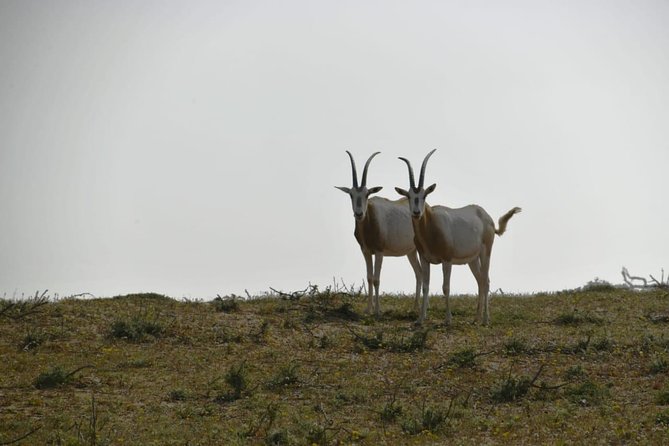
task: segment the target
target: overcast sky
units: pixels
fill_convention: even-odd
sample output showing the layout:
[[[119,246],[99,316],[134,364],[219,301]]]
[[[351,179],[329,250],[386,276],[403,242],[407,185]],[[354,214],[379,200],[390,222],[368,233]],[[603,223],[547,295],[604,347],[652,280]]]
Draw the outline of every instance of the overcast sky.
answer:
[[[354,222],[349,198],[332,186],[351,186],[348,148],[361,166],[372,151],[382,151],[370,168],[368,186],[383,186],[380,196],[399,198],[393,187],[409,185],[405,165],[396,157],[407,156],[416,168],[429,149],[438,149],[430,161],[425,182],[438,184],[428,202],[456,207],[477,203],[496,219],[515,205],[523,208],[492,248],[491,289],[518,292],[572,288],[597,277],[620,283],[622,265],[643,276],[669,266],[669,178],[669,2],[663,1],[322,1],[61,1],[1,0],[0,11],[0,296],[46,289],[64,295],[87,292],[102,296],[141,291],[163,292],[174,297],[209,298],[222,294],[302,289],[310,282],[325,286],[335,278],[360,285],[365,274],[364,261],[353,235]],[[413,274],[406,258],[387,258],[381,280],[382,291],[413,292]],[[477,286],[467,267],[453,268],[452,291],[473,294]],[[432,292],[441,292],[441,270],[433,265]]]

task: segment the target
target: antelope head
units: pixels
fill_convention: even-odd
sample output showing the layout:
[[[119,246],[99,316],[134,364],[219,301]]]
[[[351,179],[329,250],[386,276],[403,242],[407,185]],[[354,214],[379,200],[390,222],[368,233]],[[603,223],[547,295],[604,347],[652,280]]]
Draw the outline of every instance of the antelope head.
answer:
[[[427,196],[435,190],[437,184],[433,184],[425,189],[424,188],[424,181],[426,165],[430,157],[437,149],[434,149],[428,153],[424,159],[421,168],[418,186],[415,185],[414,172],[409,160],[403,157],[398,157],[407,164],[409,175],[410,187],[408,191],[398,187],[394,188],[399,194],[409,199],[409,205],[412,218],[418,219],[422,217],[425,209],[425,200]]]
[[[371,155],[366,162],[364,167],[361,184],[359,186],[355,162],[352,155],[349,151],[346,151],[351,161],[353,187],[351,188],[340,186],[334,186],[338,189],[348,194],[351,198],[352,206],[355,219],[358,221],[364,219],[367,210],[368,198],[371,194],[379,192],[383,187],[373,187],[368,189],[366,186],[368,168],[371,160],[381,152],[376,152]]]

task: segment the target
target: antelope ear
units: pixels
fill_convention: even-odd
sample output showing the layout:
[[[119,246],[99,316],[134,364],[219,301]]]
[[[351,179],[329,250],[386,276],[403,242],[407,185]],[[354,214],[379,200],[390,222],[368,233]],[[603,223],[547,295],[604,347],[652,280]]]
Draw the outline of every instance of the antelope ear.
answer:
[[[382,190],[382,187],[373,187],[368,190],[368,196],[372,194],[377,193]]]
[[[435,184],[433,184],[426,189],[425,190],[425,196],[429,195],[431,193],[435,190],[436,186],[436,182]]]
[[[351,189],[347,187],[338,186],[336,186],[334,187],[350,195]]]
[[[397,187],[395,187],[396,192],[401,195],[408,198],[409,194],[407,191],[401,188]]]

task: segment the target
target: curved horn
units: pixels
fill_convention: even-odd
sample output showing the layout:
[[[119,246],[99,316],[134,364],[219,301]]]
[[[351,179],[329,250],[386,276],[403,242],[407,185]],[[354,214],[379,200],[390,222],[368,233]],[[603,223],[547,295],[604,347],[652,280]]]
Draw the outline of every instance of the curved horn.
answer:
[[[365,187],[366,185],[367,174],[369,165],[371,161],[374,157],[380,153],[380,152],[377,151],[370,156],[366,162],[363,172],[361,184],[361,187]]]
[[[350,158],[352,169],[352,177],[353,187],[358,189],[357,172],[355,162],[351,153],[347,150],[346,151],[346,152]]]
[[[415,184],[413,168],[412,167],[409,160],[403,157],[399,157],[399,159],[403,161],[407,164],[408,168],[410,184],[410,188],[415,191]]]
[[[418,188],[421,189],[423,188],[424,182],[425,171],[428,160],[431,156],[436,150],[437,149],[434,149],[428,153],[424,159],[421,168]]]

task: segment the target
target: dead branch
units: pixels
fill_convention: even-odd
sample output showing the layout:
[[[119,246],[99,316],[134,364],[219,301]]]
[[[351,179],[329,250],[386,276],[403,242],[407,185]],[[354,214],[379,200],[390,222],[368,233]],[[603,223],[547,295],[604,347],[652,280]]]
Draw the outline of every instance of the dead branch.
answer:
[[[629,287],[634,288],[643,288],[647,287],[647,281],[645,278],[637,276],[631,276],[628,271],[626,267],[623,267],[621,272],[624,281]],[[632,281],[636,281],[643,282],[640,284],[636,284]]]
[[[621,272],[624,281],[627,286],[632,289],[655,289],[659,288],[664,289],[669,289],[669,276],[665,282],[664,269],[661,270],[662,274],[661,279],[657,280],[653,275],[649,275],[650,281],[643,277],[630,275],[630,274],[626,267],[623,267]]]
[[[41,295],[36,291],[35,296],[26,300],[16,301],[7,303],[0,311],[0,316],[4,316],[14,320],[18,320],[38,312],[39,308],[50,303],[50,298],[46,295],[49,290],[45,290]]]
[[[541,365],[536,373],[530,382],[530,386],[534,386],[534,384],[537,380],[539,376],[543,370],[545,364],[541,364]]]
[[[68,373],[65,377],[68,378],[72,377],[74,375],[80,371],[84,369],[91,368],[95,369],[96,367],[92,365],[84,365]]]
[[[305,290],[296,291],[288,293],[278,290],[274,289],[275,288],[270,287],[270,290],[280,296],[281,298],[289,300],[298,300],[305,295],[309,289],[313,287],[311,285],[304,289]]]
[[[4,313],[8,312],[11,308],[12,308],[17,304],[14,302],[9,302],[1,309],[0,310],[0,317],[4,315]]]
[[[7,441],[0,441],[0,445],[8,445],[20,442],[33,434],[42,428],[42,426],[39,426],[25,434],[15,439]]]
[[[89,292],[82,292],[84,293],[75,294],[68,296],[64,299],[75,299],[81,297],[85,297],[87,296],[92,298],[96,298],[97,297],[93,294]]]

